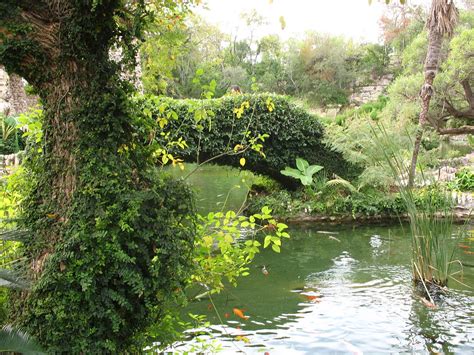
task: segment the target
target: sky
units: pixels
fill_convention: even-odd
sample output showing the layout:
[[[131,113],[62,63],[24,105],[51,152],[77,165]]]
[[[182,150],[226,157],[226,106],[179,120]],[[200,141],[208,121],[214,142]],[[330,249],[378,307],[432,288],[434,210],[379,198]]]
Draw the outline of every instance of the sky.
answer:
[[[278,34],[285,39],[303,34],[309,30],[336,35],[342,35],[360,42],[379,42],[381,35],[379,24],[379,19],[386,8],[385,1],[373,0],[371,6],[367,0],[241,0],[206,0],[208,10],[200,8],[197,12],[210,22],[219,26],[225,33],[239,33],[244,37],[250,33],[240,18],[240,14],[255,9],[269,21],[268,25],[264,26],[255,34],[259,37],[268,34]],[[281,30],[280,16],[284,17],[286,24],[285,30]],[[426,3],[430,0],[412,0],[408,2]]]

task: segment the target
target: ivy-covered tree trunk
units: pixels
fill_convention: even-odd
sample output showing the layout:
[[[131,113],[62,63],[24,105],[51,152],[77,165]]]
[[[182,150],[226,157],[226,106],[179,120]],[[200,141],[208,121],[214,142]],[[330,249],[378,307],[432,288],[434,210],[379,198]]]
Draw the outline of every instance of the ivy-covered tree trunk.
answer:
[[[16,295],[12,320],[37,338],[51,352],[104,353],[128,350],[135,344],[136,336],[159,317],[165,303],[177,297],[188,274],[194,233],[189,193],[177,183],[159,176],[153,166],[152,153],[143,141],[147,133],[132,113],[128,98],[131,86],[120,80],[119,65],[109,59],[110,48],[114,45],[122,47],[124,59],[134,58],[133,43],[145,15],[145,1],[93,0],[0,0],[0,61],[8,71],[22,76],[34,87],[41,99],[44,108],[43,137],[39,152],[35,151],[27,163],[37,180],[24,205],[22,226],[30,229],[31,235],[24,244],[24,254],[31,260],[28,271],[34,282],[30,291]]]

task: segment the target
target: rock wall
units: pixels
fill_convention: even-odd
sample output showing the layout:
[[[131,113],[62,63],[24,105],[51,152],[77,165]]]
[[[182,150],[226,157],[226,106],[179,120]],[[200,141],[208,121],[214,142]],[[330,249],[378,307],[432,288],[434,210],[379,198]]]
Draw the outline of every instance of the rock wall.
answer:
[[[353,93],[350,98],[350,103],[357,105],[361,105],[368,102],[377,100],[377,99],[381,94],[385,93],[386,88],[389,86],[393,79],[393,74],[388,74],[381,77],[373,83],[373,85],[360,86],[355,88]]]
[[[20,77],[16,75],[9,75],[5,70],[3,66],[0,66],[0,113],[6,115],[15,116],[25,112],[30,108],[35,106],[39,103],[37,97],[30,95],[28,95],[25,91],[26,82]]]
[[[0,178],[5,175],[7,175],[11,173],[12,169],[19,166],[21,163],[23,159],[23,152],[18,152],[20,153],[5,155],[0,155]]]
[[[8,74],[4,71],[2,67],[0,65],[0,113],[6,114],[9,112],[10,108],[9,100],[10,100],[9,78]]]

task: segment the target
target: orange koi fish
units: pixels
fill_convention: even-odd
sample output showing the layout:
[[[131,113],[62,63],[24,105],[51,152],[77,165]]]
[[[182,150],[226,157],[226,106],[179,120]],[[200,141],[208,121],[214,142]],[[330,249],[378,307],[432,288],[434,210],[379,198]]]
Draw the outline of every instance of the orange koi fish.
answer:
[[[464,253],[470,255],[474,255],[474,252],[470,251],[466,251],[468,250],[464,251]]]
[[[229,313],[225,313],[224,316],[225,318],[229,318],[230,316],[230,314]]]
[[[243,311],[237,308],[233,308],[233,313],[238,317],[242,319],[246,320],[250,317],[244,315]]]
[[[261,270],[263,274],[263,275],[268,276],[269,274],[269,273],[265,265],[264,265]]]
[[[462,244],[458,244],[459,247],[463,249],[468,249],[471,248],[467,245]]]
[[[319,302],[320,302],[319,297],[320,296],[312,295],[304,295],[305,298],[310,301],[314,303]]]

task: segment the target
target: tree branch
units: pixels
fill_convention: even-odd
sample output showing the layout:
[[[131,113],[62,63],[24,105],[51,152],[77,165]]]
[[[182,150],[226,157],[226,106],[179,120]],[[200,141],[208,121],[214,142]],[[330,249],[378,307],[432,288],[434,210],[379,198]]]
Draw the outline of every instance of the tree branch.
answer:
[[[438,133],[441,135],[457,135],[470,134],[474,134],[474,126],[464,126],[462,127],[456,128],[438,129]]]
[[[474,110],[474,98],[473,94],[472,89],[468,80],[466,79],[461,82],[461,83],[463,87],[466,99],[468,102],[471,109],[472,110]]]
[[[460,111],[455,108],[454,107],[447,99],[445,99],[446,107],[447,111],[455,118],[463,119],[467,119],[474,120],[474,109],[472,108],[469,109],[465,111]]]

